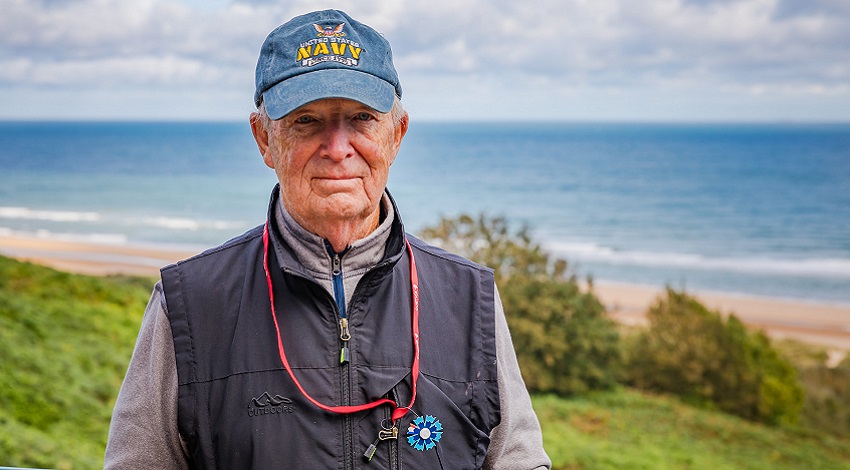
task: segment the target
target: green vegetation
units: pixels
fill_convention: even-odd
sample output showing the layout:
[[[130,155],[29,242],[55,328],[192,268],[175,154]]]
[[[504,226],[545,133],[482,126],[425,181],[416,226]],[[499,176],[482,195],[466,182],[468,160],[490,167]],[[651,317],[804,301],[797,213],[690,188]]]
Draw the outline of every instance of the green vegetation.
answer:
[[[815,365],[801,369],[800,378],[806,396],[802,418],[803,423],[813,429],[819,429],[839,436],[850,437],[850,357],[834,368],[829,368],[822,364]]]
[[[566,395],[613,388],[622,376],[622,361],[617,327],[605,314],[604,307],[591,292],[581,292],[575,275],[569,272],[567,261],[553,257],[531,238],[525,228],[512,233],[505,218],[494,218],[461,216],[455,219],[444,219],[435,226],[424,230],[422,235],[427,240],[479,263],[495,269],[497,286],[500,293],[525,383],[532,392],[555,393]]]
[[[797,382],[797,372],[789,361],[780,356],[767,337],[761,332],[750,333],[733,314],[725,319],[717,312],[710,311],[691,296],[668,288],[666,297],[660,299],[648,310],[649,328],[638,334],[628,349],[629,383],[639,388],[675,394],[692,403],[706,407],[713,407],[744,418],[769,424],[792,424],[796,422],[803,402],[803,390]]]
[[[843,360],[833,367],[826,366],[828,355],[824,347],[788,340],[780,342],[777,346],[799,371],[799,381],[804,393],[804,400],[800,420],[802,425],[838,436],[850,438],[850,355],[845,356]]]
[[[850,442],[817,431],[788,427],[772,427],[750,422],[733,416],[692,407],[670,396],[655,396],[627,389],[607,392],[594,392],[568,400],[551,395],[533,397],[534,405],[543,428],[544,444],[557,470],[668,470],[693,469],[720,470],[847,469],[850,464]]]
[[[531,390],[558,394],[539,397],[536,402],[543,421],[546,446],[560,468],[844,468],[850,463],[850,443],[839,438],[850,435],[850,358],[833,370],[825,366],[825,354],[797,348],[794,362],[782,354],[789,346],[779,349],[761,332],[750,332],[734,315],[724,318],[685,293],[670,290],[647,312],[651,327],[620,338],[592,291],[582,292],[565,260],[554,258],[531,239],[526,228],[512,233],[505,219],[463,216],[444,220],[423,232],[423,238],[494,269],[525,380]],[[614,392],[618,380],[642,389],[670,394],[667,398],[653,398],[633,392]],[[718,410],[748,419],[751,423],[713,411]],[[769,429],[752,422],[773,425]],[[792,427],[799,422],[808,428]]]
[[[0,398],[0,465],[32,466],[44,468],[102,468],[102,459],[112,407],[129,359],[152,282],[130,278],[99,278],[74,275],[0,257]]]

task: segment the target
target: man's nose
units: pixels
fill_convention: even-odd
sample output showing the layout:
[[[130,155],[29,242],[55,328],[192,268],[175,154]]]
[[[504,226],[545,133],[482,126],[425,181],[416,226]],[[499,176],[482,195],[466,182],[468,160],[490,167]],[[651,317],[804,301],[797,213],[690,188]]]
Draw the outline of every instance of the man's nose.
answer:
[[[343,122],[337,120],[328,124],[325,131],[323,150],[323,157],[329,158],[335,161],[341,161],[353,155],[355,150],[351,144],[351,134],[352,130]]]

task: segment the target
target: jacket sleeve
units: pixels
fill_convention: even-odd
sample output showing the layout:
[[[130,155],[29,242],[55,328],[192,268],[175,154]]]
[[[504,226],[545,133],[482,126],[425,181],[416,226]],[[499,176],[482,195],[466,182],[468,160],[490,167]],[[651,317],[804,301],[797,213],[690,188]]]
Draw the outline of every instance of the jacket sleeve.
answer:
[[[157,283],[146,309],[133,354],[113,411],[105,455],[105,469],[127,469],[154,468],[166,470],[181,470],[190,468],[185,445],[179,434],[177,422],[177,375],[175,353],[165,299],[161,283]]]
[[[484,464],[485,470],[517,470],[550,469],[551,462],[543,447],[540,425],[531,404],[530,398],[521,375],[500,297],[496,289],[495,296],[495,332],[501,415],[501,421],[491,432],[491,440]]]

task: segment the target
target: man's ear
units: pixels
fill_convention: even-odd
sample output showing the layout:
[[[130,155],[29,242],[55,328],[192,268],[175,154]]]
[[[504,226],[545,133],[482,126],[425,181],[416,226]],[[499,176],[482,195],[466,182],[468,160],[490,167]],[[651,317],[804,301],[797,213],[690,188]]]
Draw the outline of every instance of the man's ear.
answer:
[[[252,113],[249,119],[254,138],[264,162],[268,167],[274,169],[274,164],[269,149],[269,137],[268,130],[260,115],[257,113]]]
[[[408,129],[409,121],[409,116],[407,112],[405,112],[404,115],[400,121],[394,128],[394,143],[392,160],[390,163],[391,165],[400,148],[401,143]]]

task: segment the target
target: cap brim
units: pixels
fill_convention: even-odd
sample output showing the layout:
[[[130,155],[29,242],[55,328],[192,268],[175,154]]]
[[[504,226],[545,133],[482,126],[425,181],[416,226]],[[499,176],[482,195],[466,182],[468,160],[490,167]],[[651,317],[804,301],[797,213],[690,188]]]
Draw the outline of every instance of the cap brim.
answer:
[[[355,100],[383,113],[389,112],[392,108],[395,96],[395,88],[389,83],[370,74],[354,70],[340,69],[323,69],[295,76],[280,82],[263,93],[263,100],[269,117],[273,120],[280,119],[296,109],[310,102],[328,98],[341,98]]]

